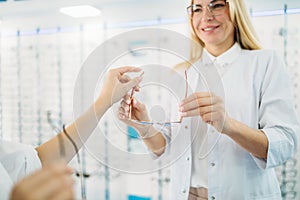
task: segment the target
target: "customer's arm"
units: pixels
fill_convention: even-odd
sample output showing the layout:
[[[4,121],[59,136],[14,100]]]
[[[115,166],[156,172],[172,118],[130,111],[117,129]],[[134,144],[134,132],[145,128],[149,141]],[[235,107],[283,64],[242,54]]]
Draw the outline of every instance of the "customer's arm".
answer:
[[[118,101],[132,88],[137,87],[143,77],[139,76],[131,80],[127,79],[124,73],[131,72],[138,72],[141,70],[139,68],[131,67],[123,67],[119,68],[110,70],[107,76],[102,90],[98,98],[94,104],[83,114],[70,125],[66,129],[67,132],[74,141],[79,149],[90,135],[96,127],[98,123],[101,118],[111,105]],[[44,143],[36,148],[40,159],[43,165],[47,163],[55,161],[60,159],[59,139],[59,135],[61,135],[65,146],[65,158],[67,163],[72,159],[75,154],[74,148],[71,143],[68,139],[63,132],[57,136]]]

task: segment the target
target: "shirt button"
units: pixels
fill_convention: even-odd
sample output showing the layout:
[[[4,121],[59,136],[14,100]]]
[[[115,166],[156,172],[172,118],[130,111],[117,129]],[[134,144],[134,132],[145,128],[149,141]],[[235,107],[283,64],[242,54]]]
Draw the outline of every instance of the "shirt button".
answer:
[[[186,189],[182,189],[181,191],[182,193],[186,193]]]
[[[183,128],[188,129],[188,126],[187,125]]]
[[[187,157],[186,160],[189,161],[190,159],[190,157]]]
[[[210,198],[213,200],[217,199],[213,196]]]
[[[214,167],[215,165],[215,163],[211,163],[211,166]]]

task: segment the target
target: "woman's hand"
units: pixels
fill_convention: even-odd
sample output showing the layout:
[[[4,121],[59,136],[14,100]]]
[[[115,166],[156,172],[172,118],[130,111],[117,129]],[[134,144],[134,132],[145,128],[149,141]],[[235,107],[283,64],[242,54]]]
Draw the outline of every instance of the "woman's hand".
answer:
[[[135,98],[131,99],[129,95],[125,95],[123,99],[120,104],[119,110],[118,111],[118,115],[119,119],[128,125],[133,127],[140,131],[142,131],[148,126],[146,125],[141,125],[131,121],[130,119],[140,121],[150,121],[150,120],[145,104],[144,104],[140,102],[136,99]],[[130,111],[131,108],[131,113]]]
[[[106,77],[103,88],[100,95],[102,102],[108,103],[108,107],[120,100],[125,95],[129,92],[130,89],[134,88],[138,91],[138,85],[141,81],[142,80],[142,76],[141,75],[136,77],[132,79],[125,75],[125,73],[132,72],[140,72],[141,70],[140,68],[132,67],[119,67],[121,68],[112,69],[109,71]]]
[[[230,119],[227,115],[226,111],[225,110],[223,100],[219,97],[209,92],[196,92],[185,99],[180,103],[179,108],[180,113],[181,111],[181,116],[184,117],[200,116],[204,122],[211,125],[217,130],[222,133],[225,133],[229,127]]]
[[[133,98],[126,94],[121,102],[118,112],[118,115],[119,119],[136,130],[147,146],[152,152],[158,156],[159,156],[164,152],[166,145],[166,141],[160,132],[155,129],[152,125],[139,124],[131,120],[143,121],[145,122],[150,121],[150,118],[147,111],[146,106],[142,103]],[[131,113],[129,112],[131,109]]]
[[[53,165],[47,166],[40,170],[25,178],[16,184],[13,189],[11,195],[10,200],[56,200],[54,199],[69,200],[74,199],[74,194],[73,189],[74,181],[71,176],[73,170],[69,168],[66,164],[60,163]]]

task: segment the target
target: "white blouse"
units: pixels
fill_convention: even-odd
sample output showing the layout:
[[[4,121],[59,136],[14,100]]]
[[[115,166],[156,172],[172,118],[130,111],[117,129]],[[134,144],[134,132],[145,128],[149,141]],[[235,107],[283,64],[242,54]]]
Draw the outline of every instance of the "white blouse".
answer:
[[[193,93],[199,89],[203,92],[207,83],[209,90],[222,97],[225,105],[225,109],[229,116],[252,128],[262,130],[268,138],[268,159],[261,159],[254,156],[245,150],[230,138],[217,132],[213,127],[207,125],[200,121],[196,127],[192,118],[184,118],[181,126],[171,128],[171,132],[164,129],[163,134],[167,142],[167,148],[162,158],[169,153],[171,157],[171,184],[170,199],[188,200],[188,191],[190,186],[207,186],[210,199],[234,200],[251,199],[255,200],[272,199],[281,199],[280,187],[275,174],[274,167],[282,164],[295,154],[297,146],[297,135],[300,131],[300,127],[294,106],[290,82],[289,78],[282,62],[273,50],[243,50],[236,43],[231,49],[213,60],[205,50],[201,59],[188,70],[188,79]],[[213,61],[217,64],[215,73],[210,72]],[[178,111],[178,104],[172,110]],[[199,134],[202,139],[193,138]],[[203,142],[207,134],[207,142]]]
[[[8,199],[13,185],[15,183],[25,176],[38,169],[41,168],[41,163],[38,156],[36,151],[32,146],[0,140],[0,178],[1,176],[0,183],[0,200],[4,200]]]

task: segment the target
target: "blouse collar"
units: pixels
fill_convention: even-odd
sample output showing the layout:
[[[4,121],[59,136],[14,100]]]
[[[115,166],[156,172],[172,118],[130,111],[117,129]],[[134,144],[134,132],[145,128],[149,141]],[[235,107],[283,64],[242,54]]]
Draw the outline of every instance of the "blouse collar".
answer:
[[[204,48],[202,60],[203,64],[217,63],[223,66],[225,66],[231,64],[234,60],[238,58],[242,50],[239,44],[237,43],[235,43],[232,47],[225,52],[221,54],[222,55],[216,57],[212,55],[205,49]]]

